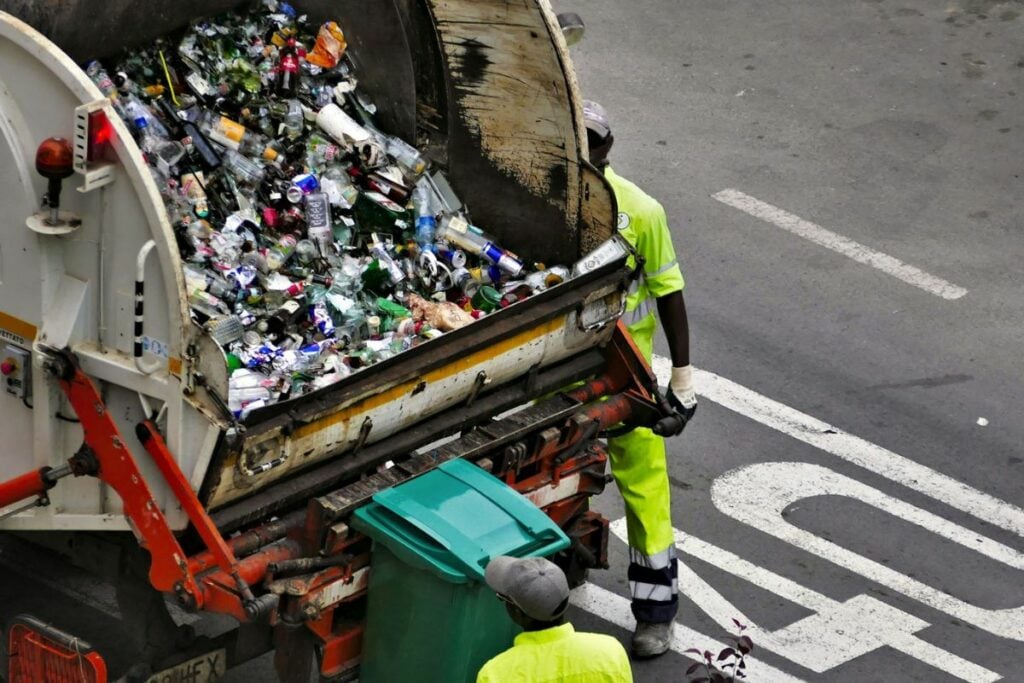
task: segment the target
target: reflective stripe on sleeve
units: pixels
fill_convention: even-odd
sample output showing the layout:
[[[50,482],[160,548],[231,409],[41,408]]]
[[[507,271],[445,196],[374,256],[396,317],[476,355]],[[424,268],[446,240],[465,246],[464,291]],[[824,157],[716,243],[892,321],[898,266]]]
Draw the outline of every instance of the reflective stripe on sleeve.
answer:
[[[627,326],[636,324],[653,314],[656,308],[654,299],[648,298],[640,301],[636,308],[631,311],[627,311],[624,317]]]
[[[678,260],[674,260],[653,272],[647,271],[645,269],[645,275],[648,277],[655,277],[665,273],[674,267],[678,266]]]

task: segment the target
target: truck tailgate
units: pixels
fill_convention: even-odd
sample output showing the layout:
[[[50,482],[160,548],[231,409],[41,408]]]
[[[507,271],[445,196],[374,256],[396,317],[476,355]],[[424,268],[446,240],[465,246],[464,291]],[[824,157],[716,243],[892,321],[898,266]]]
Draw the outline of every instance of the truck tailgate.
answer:
[[[300,399],[260,409],[248,417],[241,429],[229,430],[216,449],[200,496],[214,510],[289,476],[380,441],[446,410],[454,410],[495,388],[607,342],[621,309],[630,277],[622,258],[588,274],[574,279],[488,317],[487,324],[474,324],[419,346]]]

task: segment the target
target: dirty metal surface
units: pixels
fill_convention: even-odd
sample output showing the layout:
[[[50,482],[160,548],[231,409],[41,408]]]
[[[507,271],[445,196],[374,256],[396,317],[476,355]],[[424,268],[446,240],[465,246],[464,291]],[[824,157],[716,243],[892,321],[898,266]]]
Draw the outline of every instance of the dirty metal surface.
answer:
[[[21,19],[41,32],[78,62],[114,55],[124,48],[144,45],[158,37],[186,25],[194,18],[222,12],[240,4],[240,0],[178,0],[172,3],[156,1],[122,0],[105,0],[101,3],[93,0],[0,0],[0,9]]]
[[[534,0],[515,2],[504,0],[428,0],[442,47],[447,80],[449,170],[452,185],[462,195],[474,221],[496,235],[503,245],[527,259],[552,263],[574,261],[580,254],[579,230],[580,154],[574,119],[575,104],[556,44],[544,16],[545,7]],[[542,230],[524,228],[544,226]]]
[[[226,484],[236,480],[235,472],[239,458],[258,457],[252,451],[265,448],[297,453],[296,459],[308,470],[354,449],[358,443],[354,436],[363,420],[374,415],[374,408],[360,409],[361,402],[378,400],[378,396],[394,387],[421,382],[428,373],[451,366],[474,354],[488,353],[500,343],[555,320],[575,309],[588,294],[608,288],[621,288],[626,273],[619,262],[561,285],[493,315],[483,322],[457,330],[385,361],[364,372],[296,401],[277,404],[255,412],[247,419],[244,439],[241,444],[231,444],[223,438],[212,459],[200,497],[208,507],[220,507]],[[292,475],[281,468],[280,472],[271,470],[241,495],[253,495]],[[378,423],[365,446],[390,438]],[[599,345],[602,333],[586,333],[593,336],[592,346]],[[410,415],[409,422],[415,421],[417,416]],[[315,452],[305,453],[312,448],[320,449]],[[572,342],[582,347],[587,344]]]
[[[475,422],[522,404],[536,397],[556,390],[580,379],[595,375],[604,368],[606,361],[603,353],[595,349],[537,373],[535,377],[482,394],[471,405],[450,410],[351,455],[333,460],[317,468],[273,485],[250,497],[210,514],[221,532],[229,532],[303,502],[355,478],[390,459],[397,459],[440,438],[453,434]],[[413,462],[404,467],[417,467]]]
[[[461,437],[442,446],[414,456],[389,469],[316,499],[315,504],[322,512],[324,522],[331,522],[348,514],[367,502],[378,492],[420,474],[430,471],[445,462],[459,458],[475,458],[547,427],[562,423],[579,409],[580,404],[564,395],[558,394],[543,402],[525,409],[516,414],[474,429]]]

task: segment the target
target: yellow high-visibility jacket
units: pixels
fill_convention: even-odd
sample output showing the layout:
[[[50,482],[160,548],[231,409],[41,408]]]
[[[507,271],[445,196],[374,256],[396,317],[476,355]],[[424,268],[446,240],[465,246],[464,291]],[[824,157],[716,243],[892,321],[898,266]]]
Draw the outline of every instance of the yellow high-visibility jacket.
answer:
[[[627,298],[625,321],[632,336],[649,362],[652,351],[654,334],[657,325],[655,299],[684,289],[685,283],[673,245],[664,207],[633,183],[619,176],[608,166],[604,174],[615,192],[619,210],[618,227],[620,235],[629,242],[644,259],[643,276],[635,283]],[[630,256],[629,265],[635,267],[635,261]]]
[[[478,674],[477,683],[632,683],[633,679],[628,657],[623,647],[616,639],[607,635],[576,632],[571,624],[567,624],[539,631],[523,632],[515,638],[513,647],[487,662]]]

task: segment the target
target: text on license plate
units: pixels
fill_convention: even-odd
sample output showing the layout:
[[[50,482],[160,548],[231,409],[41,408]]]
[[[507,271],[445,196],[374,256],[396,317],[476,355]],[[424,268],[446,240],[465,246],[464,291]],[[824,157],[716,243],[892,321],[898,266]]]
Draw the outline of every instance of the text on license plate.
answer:
[[[220,679],[226,673],[226,652],[223,648],[197,657],[155,674],[148,679],[147,683],[211,683]]]

